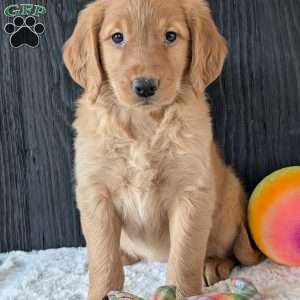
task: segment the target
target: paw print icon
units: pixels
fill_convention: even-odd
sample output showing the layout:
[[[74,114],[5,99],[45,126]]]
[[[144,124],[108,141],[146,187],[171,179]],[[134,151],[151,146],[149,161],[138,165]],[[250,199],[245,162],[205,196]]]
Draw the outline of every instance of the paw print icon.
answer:
[[[31,16],[24,18],[20,16],[16,16],[11,23],[6,24],[4,29],[6,33],[10,35],[10,43],[12,47],[17,48],[25,45],[34,48],[39,45],[40,35],[44,33],[46,27],[41,23],[37,23],[35,17]]]

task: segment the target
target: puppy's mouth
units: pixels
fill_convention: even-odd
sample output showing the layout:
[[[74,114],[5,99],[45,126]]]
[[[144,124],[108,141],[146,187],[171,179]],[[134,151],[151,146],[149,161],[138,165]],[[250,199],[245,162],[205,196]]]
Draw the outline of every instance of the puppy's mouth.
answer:
[[[133,96],[133,98],[132,99],[135,104],[133,105],[136,107],[143,107],[158,106],[160,103],[160,98],[157,96],[159,95],[155,95],[150,97],[144,98],[146,97],[141,97]]]
[[[155,105],[155,102],[157,101],[150,99],[146,99],[148,100],[143,100],[138,103],[139,106],[150,106]]]

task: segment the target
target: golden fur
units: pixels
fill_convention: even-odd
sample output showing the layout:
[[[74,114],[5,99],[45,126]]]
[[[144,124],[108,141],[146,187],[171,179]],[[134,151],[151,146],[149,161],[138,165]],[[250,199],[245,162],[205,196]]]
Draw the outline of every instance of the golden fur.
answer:
[[[122,288],[124,278],[122,264],[145,259],[168,261],[167,283],[176,285],[178,298],[201,293],[203,276],[208,285],[228,276],[237,259],[244,264],[250,265],[259,262],[260,255],[251,246],[246,228],[246,199],[240,183],[231,169],[225,166],[221,159],[213,139],[210,113],[205,94],[205,88],[220,75],[227,52],[226,43],[218,31],[211,17],[207,3],[203,0],[98,0],[81,12],[74,32],[64,47],[64,60],[73,79],[86,90],[79,100],[74,126],[77,132],[75,144],[76,156],[77,201],[80,212],[83,232],[87,243],[90,277],[89,300],[101,299],[109,290]],[[138,97],[131,91],[131,80],[144,76],[159,79],[160,86],[150,105],[143,105]],[[114,46],[110,38],[114,32],[123,32],[127,42],[119,47]],[[165,31],[177,31],[178,38],[174,45],[166,45],[163,39]]]

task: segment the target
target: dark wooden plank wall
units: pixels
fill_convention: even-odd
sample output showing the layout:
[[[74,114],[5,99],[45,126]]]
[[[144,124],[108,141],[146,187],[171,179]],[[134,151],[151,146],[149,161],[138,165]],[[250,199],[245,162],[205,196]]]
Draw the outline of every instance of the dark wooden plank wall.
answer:
[[[48,14],[43,20],[47,28],[38,48],[32,49],[25,47],[13,49],[9,46],[8,35],[0,29],[0,252],[16,249],[30,250],[66,246],[77,246],[83,244],[74,198],[72,167],[73,156],[72,147],[73,132],[71,126],[74,108],[74,100],[80,93],[79,88],[72,82],[62,64],[61,53],[62,45],[73,29],[78,12],[88,1],[71,0],[31,1],[0,1],[0,25],[1,29],[9,19],[2,14],[5,6],[14,3],[39,3],[47,6]],[[211,0],[210,2],[216,22],[228,41],[230,48],[230,56],[227,61],[222,77],[208,89],[214,121],[216,139],[220,144],[227,162],[232,164],[243,179],[249,192],[263,176],[280,167],[300,163],[300,0]]]

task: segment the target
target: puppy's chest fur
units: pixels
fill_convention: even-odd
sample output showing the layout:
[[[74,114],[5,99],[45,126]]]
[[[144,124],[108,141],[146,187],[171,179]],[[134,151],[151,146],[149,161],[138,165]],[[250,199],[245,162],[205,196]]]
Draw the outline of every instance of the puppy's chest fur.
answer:
[[[203,108],[195,109],[180,108],[174,104],[171,108],[156,115],[140,112],[126,113],[98,110],[94,119],[78,119],[75,123],[78,133],[76,144],[77,154],[76,152],[77,174],[82,170],[88,173],[90,178],[107,187],[116,208],[123,221],[124,229],[135,236],[146,237],[157,235],[167,222],[167,212],[172,204],[184,191],[201,184],[202,175],[206,173],[209,163],[209,150],[211,138],[210,121],[208,114],[203,114]],[[82,131],[82,123],[89,127],[90,135]],[[91,112],[83,114],[91,116]]]
[[[105,160],[101,160],[102,168],[106,170],[107,180],[114,204],[122,217],[125,227],[129,227],[130,231],[145,234],[144,229],[156,231],[165,227],[161,224],[167,221],[166,216],[170,205],[185,189],[200,184],[199,180],[206,167],[208,160],[206,160],[207,154],[203,156],[203,150],[208,153],[208,147],[201,142],[203,133],[199,125],[201,120],[195,120],[199,128],[193,128],[194,125],[183,120],[176,106],[158,115],[132,113],[131,117],[119,115],[114,118],[112,123],[103,118],[98,127],[99,137],[101,141],[100,151]]]
[[[169,128],[169,120],[164,124],[159,123],[148,116],[140,120],[137,119],[133,120],[125,136],[111,136],[109,143],[110,150],[109,155],[114,167],[112,171],[118,178],[116,182],[118,182],[113,191],[112,197],[115,205],[123,218],[125,225],[132,227],[131,231],[135,228],[140,231],[142,227],[152,228],[149,224],[155,222],[158,226],[162,222],[161,217],[166,210],[167,203],[165,203],[167,186],[175,185],[176,177],[182,177],[178,172],[177,159],[181,156],[180,143],[177,136],[181,134],[182,128],[177,127]],[[174,135],[173,140],[171,135]]]
[[[120,183],[113,195],[113,200],[115,205],[122,216],[125,226],[132,232],[136,232],[144,235],[146,228],[151,229],[150,223],[155,222],[158,226],[162,222],[161,217],[165,211],[164,203],[162,198],[161,191],[165,179],[163,172],[164,167],[163,156],[168,160],[167,155],[159,155],[158,150],[151,147],[151,139],[138,142],[134,142],[128,145],[126,150],[121,154],[122,160],[120,174],[121,174]]]

